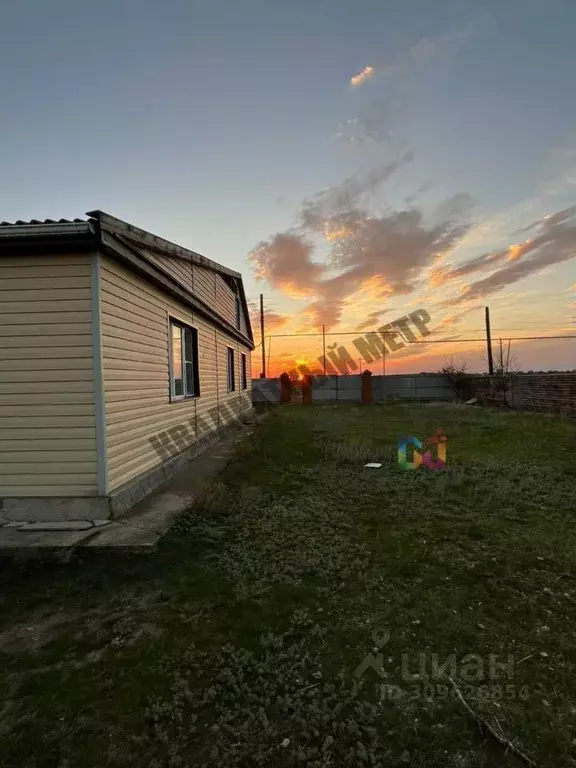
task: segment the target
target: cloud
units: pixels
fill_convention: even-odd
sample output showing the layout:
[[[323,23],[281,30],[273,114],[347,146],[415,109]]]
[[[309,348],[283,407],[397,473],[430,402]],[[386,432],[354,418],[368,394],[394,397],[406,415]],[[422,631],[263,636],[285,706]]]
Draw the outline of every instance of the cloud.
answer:
[[[351,78],[349,82],[352,87],[359,87],[375,75],[384,76],[402,73],[414,67],[424,66],[433,60],[452,51],[464,40],[470,37],[475,31],[474,25],[469,24],[465,26],[451,30],[437,38],[422,37],[408,48],[374,65],[367,66]]]
[[[353,76],[350,80],[350,84],[353,88],[361,85],[373,76],[374,72],[374,68],[371,66],[367,66],[357,74]]]
[[[414,65],[423,63],[432,58],[441,50],[443,38],[435,41],[427,38],[422,38],[408,49],[400,53],[396,56],[383,61],[376,66],[367,66],[351,78],[349,82],[352,87],[358,87],[362,85],[376,74],[381,75],[389,75],[401,72]]]
[[[468,313],[481,309],[481,304],[477,304],[472,306],[467,306],[458,312],[442,317],[431,330],[432,334],[451,332],[455,331],[457,326]],[[452,337],[443,337],[440,341],[446,341],[452,338],[456,339],[458,336]]]
[[[288,324],[291,318],[289,316],[281,314],[265,308],[264,311],[265,329],[266,333],[280,330]],[[250,318],[253,329],[260,329],[260,311],[256,302],[249,301]]]
[[[291,296],[308,296],[313,300],[303,309],[312,326],[331,328],[338,325],[349,298],[364,288],[369,289],[373,301],[380,301],[383,311],[386,299],[396,294],[407,295],[413,291],[422,271],[430,267],[439,256],[454,246],[470,227],[462,217],[462,212],[470,203],[469,196],[457,195],[445,201],[431,221],[426,221],[423,212],[413,208],[397,211],[388,211],[379,216],[369,213],[370,195],[413,158],[408,152],[398,160],[376,169],[363,177],[354,176],[304,202],[297,218],[297,226],[288,232],[277,233],[258,245],[250,255],[258,277]],[[326,263],[320,264],[313,260],[313,238],[328,239],[329,253]]]
[[[494,264],[503,260],[507,253],[507,249],[502,251],[498,251],[491,253],[484,253],[476,257],[472,258],[452,267],[448,267],[443,265],[432,269],[429,274],[429,280],[431,285],[435,287],[441,286],[455,279],[463,277],[476,272],[491,268]]]
[[[384,165],[373,169],[363,177],[356,175],[347,178],[339,184],[327,189],[304,201],[299,216],[299,227],[310,232],[323,234],[326,239],[339,239],[344,234],[349,235],[354,233],[366,213],[356,209],[367,202],[371,195],[394,174],[413,160],[413,153],[407,151],[401,158]],[[329,237],[335,233],[339,233],[339,237]]]
[[[536,228],[535,234],[523,243],[511,246],[505,249],[484,254],[448,271],[449,277],[459,276],[482,269],[488,266],[504,264],[487,277],[476,281],[465,287],[460,296],[445,302],[444,306],[453,306],[461,302],[484,297],[548,267],[576,258],[576,205],[543,218],[530,229]]]
[[[324,267],[313,262],[311,258],[313,247],[301,234],[290,232],[278,233],[266,241],[260,242],[249,255],[249,259],[256,267],[255,274],[257,278],[265,279],[271,287],[276,288],[290,296],[300,298],[311,295],[315,283],[322,274]]]
[[[371,312],[367,315],[365,320],[356,326],[355,330],[359,331],[359,332],[375,326],[385,311],[384,308],[376,311]]]

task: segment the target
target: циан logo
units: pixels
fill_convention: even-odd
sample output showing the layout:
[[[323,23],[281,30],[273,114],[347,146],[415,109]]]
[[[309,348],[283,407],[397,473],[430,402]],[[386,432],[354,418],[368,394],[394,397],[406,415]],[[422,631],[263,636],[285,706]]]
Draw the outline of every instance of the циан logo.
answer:
[[[422,441],[416,436],[401,437],[398,440],[397,446],[398,450],[398,464],[403,469],[417,469],[422,466],[431,470],[436,470],[446,468],[447,442],[447,437],[443,432],[443,428],[438,428],[435,435],[429,437]],[[408,461],[408,446],[414,446],[413,456],[412,461]],[[433,455],[432,450],[426,450],[426,446],[433,446],[436,445],[436,459]]]

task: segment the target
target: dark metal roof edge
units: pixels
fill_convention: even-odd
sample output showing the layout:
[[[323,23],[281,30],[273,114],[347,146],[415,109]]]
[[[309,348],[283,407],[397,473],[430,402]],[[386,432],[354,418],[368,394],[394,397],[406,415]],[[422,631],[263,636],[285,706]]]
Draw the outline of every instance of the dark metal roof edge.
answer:
[[[38,239],[67,236],[90,235],[94,234],[94,227],[92,223],[88,221],[81,222],[29,223],[17,224],[3,224],[0,228],[0,238],[24,240],[28,238]]]
[[[102,228],[113,234],[117,233],[145,247],[149,248],[167,256],[178,258],[188,262],[192,262],[233,278],[243,279],[241,274],[222,265],[204,256],[158,236],[146,230],[137,227],[100,210],[94,210],[85,214],[99,221]]]
[[[37,219],[21,220],[17,220],[13,222],[5,221],[0,221],[0,227],[9,226],[24,226],[46,224],[59,224],[82,223],[86,221],[85,219],[76,218],[72,219],[67,219],[63,218],[57,219],[46,218],[42,220]]]

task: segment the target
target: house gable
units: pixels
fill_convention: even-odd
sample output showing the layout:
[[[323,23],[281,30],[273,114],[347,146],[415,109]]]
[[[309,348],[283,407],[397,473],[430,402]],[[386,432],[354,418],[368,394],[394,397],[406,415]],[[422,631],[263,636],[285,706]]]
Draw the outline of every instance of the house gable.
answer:
[[[101,211],[93,211],[86,214],[96,219],[102,234],[106,234],[125,245],[178,284],[215,314],[229,326],[239,332],[248,344],[253,348],[253,337],[242,279],[240,274],[201,255],[158,237],[124,222]]]

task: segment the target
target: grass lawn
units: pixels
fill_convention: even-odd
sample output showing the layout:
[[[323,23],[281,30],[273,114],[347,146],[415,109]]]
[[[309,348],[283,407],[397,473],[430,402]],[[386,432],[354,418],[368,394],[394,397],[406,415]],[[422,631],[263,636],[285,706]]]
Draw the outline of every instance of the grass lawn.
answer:
[[[558,418],[449,406],[391,405],[371,406],[287,407],[273,411],[242,447],[204,499],[180,519],[155,554],[143,557],[81,553],[70,563],[3,563],[0,569],[0,752],[2,767],[160,766],[518,766],[492,739],[486,740],[454,694],[446,676],[452,676],[471,708],[542,766],[576,766],[576,423]],[[403,434],[429,435],[442,426],[448,437],[448,469],[403,471],[396,464],[395,442]],[[383,462],[382,469],[363,469],[369,460]]]

